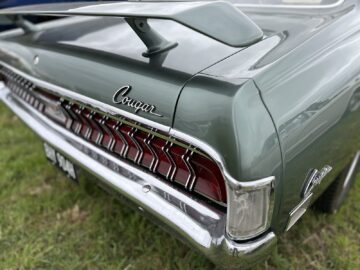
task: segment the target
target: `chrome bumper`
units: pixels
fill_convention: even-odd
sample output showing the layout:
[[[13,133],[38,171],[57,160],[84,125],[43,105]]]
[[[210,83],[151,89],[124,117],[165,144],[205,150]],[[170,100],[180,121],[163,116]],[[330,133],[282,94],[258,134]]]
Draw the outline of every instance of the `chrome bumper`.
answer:
[[[269,232],[253,240],[239,243],[232,240],[225,234],[226,220],[226,213],[197,201],[168,185],[154,176],[150,175],[126,162],[120,160],[97,148],[50,121],[23,101],[14,97],[6,87],[0,81],[0,99],[24,122],[45,141],[74,162],[97,177],[105,184],[127,198],[135,207],[152,215],[175,235],[197,249],[215,263],[226,268],[249,267],[267,257],[276,243],[276,237],[273,232]]]

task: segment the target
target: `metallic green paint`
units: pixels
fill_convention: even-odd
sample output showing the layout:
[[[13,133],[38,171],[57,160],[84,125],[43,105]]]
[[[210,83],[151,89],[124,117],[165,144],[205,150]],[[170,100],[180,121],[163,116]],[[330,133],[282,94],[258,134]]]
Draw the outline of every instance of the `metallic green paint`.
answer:
[[[150,22],[157,31],[161,33],[166,32],[169,40],[177,40],[180,45],[164,54],[149,58],[141,56],[146,48],[123,19],[105,18],[96,19],[92,18],[71,18],[65,19],[56,26],[36,33],[2,39],[0,45],[0,55],[6,62],[11,63],[17,68],[36,77],[57,85],[67,88],[128,111],[133,113],[133,109],[122,105],[113,105],[112,97],[116,90],[125,85],[129,84],[133,87],[129,94],[132,98],[156,105],[157,112],[164,117],[159,117],[139,111],[139,115],[167,126],[171,126],[178,96],[184,84],[195,74],[214,63],[240,50],[222,44],[202,35],[197,34],[185,27],[170,21],[165,22],[156,20]],[[32,64],[35,55],[39,56],[40,62],[36,65]],[[114,32],[120,32],[119,36],[114,36]],[[211,54],[202,53],[206,51]]]
[[[262,101],[260,94],[253,81],[245,79],[227,79],[206,75],[196,75],[186,86],[182,92],[179,101],[174,124],[174,128],[205,142],[218,151],[223,158],[230,174],[236,179],[243,182],[264,178],[270,175],[275,176],[275,200],[275,209],[279,208],[281,192],[282,166],[281,153],[277,134],[270,116]],[[278,217],[274,215],[275,222]]]
[[[260,25],[278,31],[276,34],[240,52],[203,72],[211,76],[221,76],[227,80],[238,78],[252,78],[260,91],[262,98],[274,121],[281,145],[284,169],[280,186],[283,192],[276,190],[278,212],[273,224],[273,229],[283,231],[288,221],[288,214],[301,200],[301,193],[308,171],[313,168],[320,169],[327,164],[334,168],[315,192],[315,197],[319,196],[341,171],[360,147],[358,139],[360,127],[359,117],[360,113],[357,96],[360,90],[360,12],[354,1],[347,1],[341,6],[325,13],[316,13],[312,10],[296,10],[297,16],[290,16],[294,11],[281,10],[274,21],[274,9],[260,14],[253,13],[250,17]],[[281,30],[285,26],[289,28]]]
[[[110,104],[113,93],[122,85],[129,84],[133,86],[132,94],[134,98],[157,106],[157,112],[165,116],[161,118],[145,114],[141,116],[178,130],[203,141],[221,154],[231,175],[239,181],[248,181],[272,175],[276,176],[276,198],[272,229],[279,233],[285,230],[290,211],[301,201],[301,193],[307,173],[312,168],[320,169],[327,164],[334,168],[317,190],[315,198],[325,189],[360,147],[354,138],[359,135],[360,126],[357,94],[360,90],[360,10],[355,0],[347,0],[340,6],[330,9],[252,8],[242,9],[265,33],[266,38],[251,46],[240,49],[232,48],[170,21],[151,21],[152,26],[170,40],[178,42],[178,46],[162,56],[149,59],[142,56],[145,47],[122,19],[109,19],[71,18],[45,24],[39,33],[22,35],[21,30],[0,35],[0,59],[34,76]],[[39,64],[33,65],[34,55],[40,56]],[[120,108],[132,112],[128,108]]]

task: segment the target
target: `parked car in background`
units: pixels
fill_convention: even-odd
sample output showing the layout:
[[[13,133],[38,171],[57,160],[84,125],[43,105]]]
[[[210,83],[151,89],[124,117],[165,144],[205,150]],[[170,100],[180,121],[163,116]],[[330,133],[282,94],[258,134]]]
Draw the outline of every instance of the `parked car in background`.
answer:
[[[225,268],[249,267],[267,258],[280,235],[291,229],[312,204],[327,212],[336,212],[345,198],[353,181],[359,162],[360,150],[360,8],[357,0],[265,0],[261,1],[233,0],[234,1],[166,2],[70,3],[0,10],[0,24],[19,27],[0,34],[0,99],[44,141],[44,151],[49,160],[76,182],[81,168],[94,174],[100,181],[123,196],[127,202],[151,216],[173,234],[200,251],[216,264]],[[26,19],[28,15],[67,17],[35,25]]]

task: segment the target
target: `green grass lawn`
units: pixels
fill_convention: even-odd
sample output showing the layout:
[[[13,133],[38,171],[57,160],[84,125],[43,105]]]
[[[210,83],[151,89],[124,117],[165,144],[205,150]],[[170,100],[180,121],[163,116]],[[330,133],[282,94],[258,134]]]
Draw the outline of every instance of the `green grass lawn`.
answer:
[[[47,162],[43,154],[42,143],[29,129],[2,104],[0,105],[0,269],[177,269],[214,269],[213,265],[202,256],[161,230],[139,214],[123,205],[104,192],[90,181],[82,181],[80,186],[70,183],[63,174]],[[267,261],[259,265],[257,269],[360,269],[360,181],[359,176],[343,208],[335,215],[325,215],[311,211],[286,235],[280,238],[278,247]]]

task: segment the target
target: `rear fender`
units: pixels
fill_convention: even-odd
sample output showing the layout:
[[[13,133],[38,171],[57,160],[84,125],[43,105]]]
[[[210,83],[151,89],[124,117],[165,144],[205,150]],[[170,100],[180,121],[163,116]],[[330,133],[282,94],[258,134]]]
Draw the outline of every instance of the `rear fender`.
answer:
[[[277,208],[280,201],[281,192],[279,184],[282,172],[282,164],[281,153],[277,133],[271,118],[262,100],[258,90],[252,80],[242,79],[232,80],[206,75],[197,75],[185,86],[178,100],[173,128],[189,135],[205,143],[216,151],[222,159],[226,171],[235,179],[240,182],[244,182],[275,175],[275,201],[274,216],[276,216]]]

